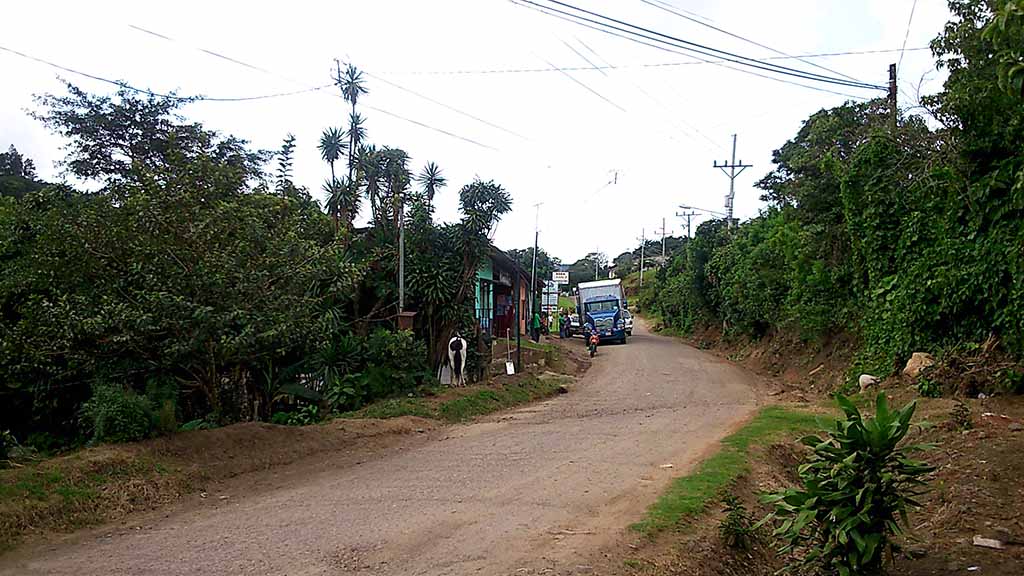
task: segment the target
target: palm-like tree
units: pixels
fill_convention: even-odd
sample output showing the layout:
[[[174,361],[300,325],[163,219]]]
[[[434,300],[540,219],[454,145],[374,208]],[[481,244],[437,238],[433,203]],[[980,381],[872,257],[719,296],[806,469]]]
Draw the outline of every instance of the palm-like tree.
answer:
[[[323,131],[318,148],[319,148],[322,159],[329,163],[331,172],[331,179],[333,182],[336,178],[334,166],[336,162],[347,149],[348,145],[345,139],[345,133],[343,129],[331,127]]]
[[[437,191],[445,186],[447,182],[441,170],[437,164],[433,162],[429,162],[423,169],[420,174],[416,177],[416,181],[420,183],[422,187],[422,191],[429,207],[431,205]]]
[[[350,120],[354,122],[356,119],[356,105],[360,96],[368,92],[362,72],[357,69],[353,64],[348,63],[344,74],[339,76],[338,80],[338,84],[345,99],[351,106],[351,111]],[[356,140],[357,136],[361,136],[354,123],[350,128],[349,133],[349,149],[354,150],[357,146]],[[349,178],[352,179],[355,163],[354,158],[350,155],[349,162]]]
[[[358,113],[352,113],[350,116],[350,127],[347,134],[350,139],[350,149],[357,150],[364,140],[366,136],[366,131],[364,125],[364,117]]]
[[[327,207],[330,212],[340,219],[346,229],[350,229],[355,217],[358,213],[361,202],[359,191],[350,180],[343,180],[333,179],[323,184],[323,189],[328,195]]]

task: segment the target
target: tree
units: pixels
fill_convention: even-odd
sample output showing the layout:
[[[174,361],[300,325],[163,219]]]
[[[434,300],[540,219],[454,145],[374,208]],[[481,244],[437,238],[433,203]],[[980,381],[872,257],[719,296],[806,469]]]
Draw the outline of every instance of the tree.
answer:
[[[35,166],[32,160],[22,156],[12,144],[7,153],[0,153],[0,198],[9,197],[19,199],[29,193],[43,188],[44,184],[36,180]]]
[[[442,188],[447,184],[447,180],[442,174],[441,169],[433,162],[429,162],[424,167],[420,174],[415,179],[421,184],[423,193],[428,206],[432,206],[433,200],[437,191]]]
[[[548,254],[543,248],[539,248],[537,252],[536,267],[536,278],[543,280],[550,280],[552,276],[552,272],[556,270],[560,267],[561,263],[559,259]],[[508,256],[518,263],[522,269],[529,274],[533,269],[533,261],[534,249],[532,246],[524,249],[513,249],[507,251]]]
[[[0,153],[0,176],[11,176],[20,177],[32,180],[36,178],[35,166],[32,160],[21,155],[12,143],[6,153]]]
[[[1000,86],[1009,94],[1024,98],[1024,52],[1021,48],[1019,40],[1024,34],[1024,3],[1020,0],[1006,0],[994,19],[985,30],[986,37],[992,41],[998,51],[997,55],[1000,59],[999,70]]]
[[[183,122],[176,112],[190,100],[149,95],[145,98],[136,97],[136,93],[122,88],[113,97],[92,95],[65,81],[67,95],[44,95],[36,98],[42,109],[31,114],[68,141],[68,156],[62,164],[69,173],[84,180],[99,181],[108,193],[122,185],[174,180],[175,174],[168,171],[171,167],[180,168],[181,162],[201,157],[207,158],[211,163],[210,167],[194,166],[198,169],[217,171],[226,181],[222,183],[225,189],[254,189],[265,184],[263,166],[269,156],[267,152],[247,150],[245,141],[232,137],[219,137],[216,133],[204,130],[199,124]]]
[[[277,192],[283,195],[289,194],[295,190],[295,186],[292,177],[293,156],[295,145],[295,136],[289,132],[282,145],[281,150],[277,153],[278,165],[276,176],[276,188]]]
[[[332,182],[336,180],[335,169],[335,164],[346,151],[349,145],[345,142],[345,132],[341,129],[332,127],[324,130],[318,146],[322,159],[329,164]]]
[[[359,97],[368,92],[362,73],[350,62],[346,67],[344,74],[339,76],[336,80],[344,98],[351,105],[349,134],[349,151],[356,150],[365,136],[362,119],[356,112],[356,107]],[[356,160],[350,153],[349,160],[349,179],[353,180]]]

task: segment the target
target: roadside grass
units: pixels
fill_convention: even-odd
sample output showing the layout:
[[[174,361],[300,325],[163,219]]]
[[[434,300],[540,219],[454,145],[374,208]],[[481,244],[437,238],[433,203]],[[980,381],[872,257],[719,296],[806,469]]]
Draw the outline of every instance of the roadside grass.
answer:
[[[159,462],[148,458],[140,458],[126,453],[100,458],[92,458],[80,455],[65,459],[43,462],[0,471],[0,552],[8,550],[19,542],[23,534],[31,530],[50,529],[66,532],[95,523],[111,510],[127,510],[140,506],[153,494],[147,493],[155,486],[174,486],[185,481]]]
[[[554,344],[540,343],[536,343],[531,340],[527,339],[523,339],[521,342],[521,346],[526,349],[544,352],[557,352],[557,348]]]
[[[664,530],[680,526],[682,522],[703,512],[709,504],[717,500],[722,490],[740,476],[749,470],[748,455],[751,446],[765,446],[781,437],[805,433],[819,429],[819,414],[777,406],[768,406],[761,409],[755,417],[738,431],[722,440],[720,450],[697,466],[692,473],[674,480],[670,486],[648,510],[645,519],[632,525],[631,529],[647,536],[653,536]]]
[[[462,422],[479,416],[553,396],[558,393],[559,387],[566,382],[568,378],[539,378],[529,375],[503,385],[492,387],[472,387],[461,389],[453,389],[444,396],[436,398],[403,398],[386,400],[374,403],[360,410],[339,415],[342,418],[378,418],[383,419],[404,416],[415,416],[453,423]]]
[[[575,302],[571,297],[565,296],[560,295],[558,299],[558,305],[559,307],[568,311],[574,311],[576,306]]]

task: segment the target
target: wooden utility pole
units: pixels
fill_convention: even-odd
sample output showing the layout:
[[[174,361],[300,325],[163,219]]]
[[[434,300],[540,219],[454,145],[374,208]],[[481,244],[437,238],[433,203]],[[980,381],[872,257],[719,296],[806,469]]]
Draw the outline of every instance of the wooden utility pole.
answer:
[[[645,229],[642,229],[642,235],[639,239],[641,242],[640,274],[639,279],[639,286],[642,290],[643,284],[644,268],[646,239],[645,236]]]
[[[897,65],[894,63],[889,65],[889,79],[888,98],[890,110],[890,116],[891,128],[893,135],[895,135],[898,124],[897,90]]]
[[[673,231],[666,231],[666,220],[663,216],[661,229],[662,245],[662,254],[661,254],[663,261],[666,256],[666,237],[668,233],[673,233]]]
[[[730,179],[730,189],[725,201],[727,224],[729,227],[733,227],[733,213],[735,192],[734,187],[735,179],[747,168],[753,166],[743,164],[741,159],[737,164],[736,157],[736,141],[737,137],[734,133],[733,138],[732,156],[731,161],[727,161],[721,164],[714,160],[713,167],[721,169]]]
[[[687,238],[691,238],[691,217],[698,215],[698,212],[692,212],[676,213],[676,217],[686,218],[687,232]]]

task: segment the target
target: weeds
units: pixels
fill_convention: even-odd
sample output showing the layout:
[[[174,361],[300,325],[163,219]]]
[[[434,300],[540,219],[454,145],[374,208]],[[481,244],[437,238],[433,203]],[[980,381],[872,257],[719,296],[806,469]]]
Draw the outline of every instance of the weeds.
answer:
[[[973,428],[973,422],[970,408],[963,402],[958,400],[952,409],[950,416],[956,430],[963,431]]]
[[[937,398],[942,396],[942,389],[941,384],[926,377],[921,377],[915,387],[920,396],[930,398]]]
[[[762,409],[752,421],[735,433],[722,441],[722,448],[715,454],[700,464],[694,472],[674,480],[668,489],[648,510],[645,519],[631,527],[635,531],[651,536],[665,529],[677,526],[684,520],[704,511],[709,503],[713,502],[722,490],[748,469],[747,455],[751,445],[766,445],[779,436],[809,431],[816,427],[816,415],[806,412],[793,410],[778,406],[769,406]]]
[[[726,514],[719,526],[719,533],[722,540],[729,548],[741,550],[749,550],[755,535],[751,518],[744,504],[735,495],[727,494],[721,499],[724,506],[723,510]]]

